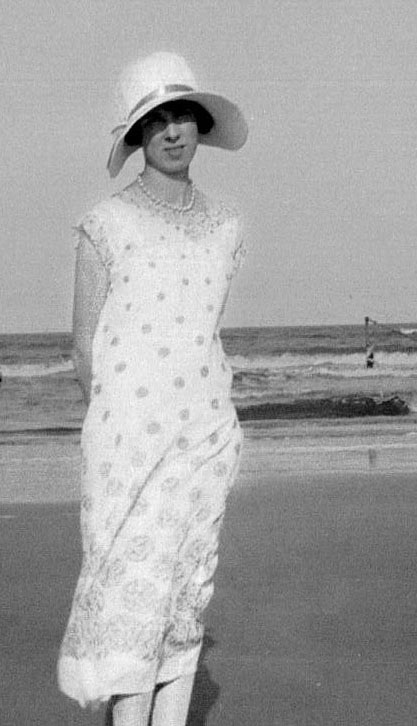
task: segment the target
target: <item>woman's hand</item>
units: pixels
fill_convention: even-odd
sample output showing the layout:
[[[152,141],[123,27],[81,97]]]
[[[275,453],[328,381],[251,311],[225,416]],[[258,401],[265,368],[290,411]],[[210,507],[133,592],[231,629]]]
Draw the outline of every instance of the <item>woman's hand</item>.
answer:
[[[106,298],[109,286],[109,280],[108,273],[88,236],[81,231],[77,251],[75,275],[74,306],[73,311],[73,362],[86,403],[89,405],[92,374],[92,354],[93,340],[100,314]]]

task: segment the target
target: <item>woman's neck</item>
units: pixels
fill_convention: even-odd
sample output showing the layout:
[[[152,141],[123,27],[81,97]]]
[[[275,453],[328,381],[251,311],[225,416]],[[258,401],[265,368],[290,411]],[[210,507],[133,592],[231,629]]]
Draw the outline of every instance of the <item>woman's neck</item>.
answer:
[[[188,169],[173,175],[164,174],[148,164],[141,175],[143,182],[151,193],[156,197],[170,204],[181,206],[187,203],[188,199],[187,194],[190,184]]]

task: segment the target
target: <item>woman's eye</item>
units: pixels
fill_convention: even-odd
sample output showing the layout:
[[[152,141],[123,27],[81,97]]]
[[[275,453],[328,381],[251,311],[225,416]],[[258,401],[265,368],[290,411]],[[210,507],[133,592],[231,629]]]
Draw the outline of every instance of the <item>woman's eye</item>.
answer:
[[[156,124],[158,125],[163,124],[167,121],[166,120],[161,113],[159,113],[155,112],[155,113],[150,114],[142,120],[143,126],[150,126]]]
[[[194,120],[192,113],[188,112],[183,112],[176,115],[176,122],[179,123],[183,123],[188,122]]]
[[[172,121],[180,124],[192,121],[194,121],[194,116],[191,111],[185,110],[171,115],[167,115],[162,112],[155,112],[148,115],[142,122],[143,128],[151,126],[155,127],[160,128],[168,124]]]
[[[156,115],[149,119],[149,123],[152,124],[159,124],[157,125],[163,124],[165,123],[165,119],[160,115]]]

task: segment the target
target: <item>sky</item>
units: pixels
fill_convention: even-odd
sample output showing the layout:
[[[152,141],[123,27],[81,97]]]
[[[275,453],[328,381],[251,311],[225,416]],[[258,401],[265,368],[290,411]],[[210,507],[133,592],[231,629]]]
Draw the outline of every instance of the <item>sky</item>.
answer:
[[[133,155],[120,176],[110,181],[106,169],[114,111],[114,89],[119,72],[128,62],[158,49],[184,54],[204,90],[221,93],[241,105],[251,128],[247,144],[238,153],[200,147],[192,168],[192,180],[209,193],[234,198],[245,214],[248,256],[234,287],[224,325],[321,325],[362,323],[365,314],[381,322],[417,321],[417,208],[416,204],[417,92],[417,3],[413,0],[115,0],[15,0],[3,7],[0,31],[0,105],[2,217],[0,283],[0,333],[69,331],[71,327],[74,256],[71,228],[94,203],[130,183],[141,167],[140,153]]]

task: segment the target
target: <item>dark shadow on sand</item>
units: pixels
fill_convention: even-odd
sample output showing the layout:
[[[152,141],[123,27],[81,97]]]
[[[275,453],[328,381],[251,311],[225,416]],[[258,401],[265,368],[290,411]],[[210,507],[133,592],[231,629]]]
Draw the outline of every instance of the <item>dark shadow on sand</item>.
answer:
[[[187,726],[206,726],[209,713],[219,697],[220,689],[219,685],[212,679],[208,668],[205,662],[206,657],[209,650],[214,647],[215,641],[208,632],[204,637],[202,649],[192,695],[189,714],[187,722]]]

